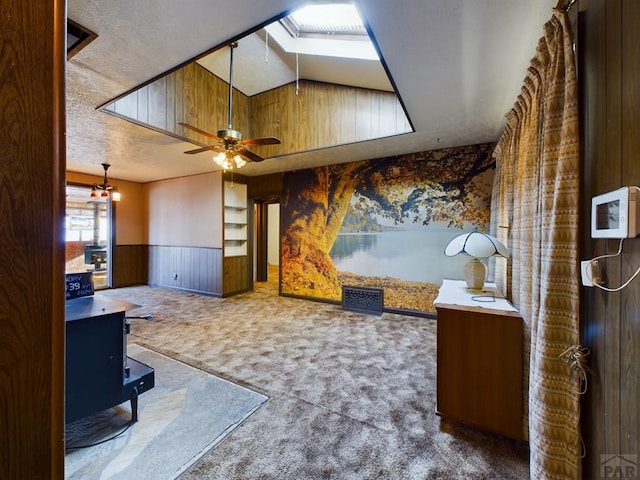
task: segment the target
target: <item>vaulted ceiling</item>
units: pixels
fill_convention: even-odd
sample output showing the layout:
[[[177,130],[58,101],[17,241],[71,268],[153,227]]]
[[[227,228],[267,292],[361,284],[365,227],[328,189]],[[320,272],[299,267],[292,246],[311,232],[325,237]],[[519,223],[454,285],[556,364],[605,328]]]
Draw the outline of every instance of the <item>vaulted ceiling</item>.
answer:
[[[368,25],[415,131],[398,136],[270,158],[260,163],[248,163],[240,173],[258,175],[322,165],[496,140],[505,124],[504,115],[516,99],[544,23],[549,19],[556,0],[359,0],[357,6]],[[102,175],[101,162],[111,163],[110,178],[145,182],[218,170],[209,154],[185,155],[194,145],[98,111],[96,107],[207,51],[223,46],[286,12],[311,2],[300,0],[184,0],[148,0],[105,2],[98,0],[68,0],[68,17],[98,34],[98,38],[67,62],[67,169],[72,171]],[[279,55],[275,48],[269,52],[255,35],[243,41],[246,53],[234,65],[234,85],[249,95],[270,87],[270,81],[285,83],[291,81],[291,58]],[[385,69],[356,61],[303,58],[300,62],[300,77],[327,82],[382,88],[366,82],[377,81]],[[212,60],[211,69],[227,70],[228,58]],[[268,74],[257,74],[257,67],[264,68],[265,56],[269,55]]]

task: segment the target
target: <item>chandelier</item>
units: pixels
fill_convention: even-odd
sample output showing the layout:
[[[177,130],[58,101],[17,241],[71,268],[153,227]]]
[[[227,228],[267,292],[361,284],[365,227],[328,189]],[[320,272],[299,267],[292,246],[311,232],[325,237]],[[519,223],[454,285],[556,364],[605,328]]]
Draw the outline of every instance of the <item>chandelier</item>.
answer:
[[[97,199],[98,195],[98,190],[101,190],[100,197],[105,200],[110,195],[112,201],[120,201],[121,197],[120,193],[117,189],[117,186],[112,186],[108,183],[107,176],[107,171],[111,164],[106,163],[102,163],[104,171],[104,178],[101,184],[94,184],[91,193],[91,199]]]

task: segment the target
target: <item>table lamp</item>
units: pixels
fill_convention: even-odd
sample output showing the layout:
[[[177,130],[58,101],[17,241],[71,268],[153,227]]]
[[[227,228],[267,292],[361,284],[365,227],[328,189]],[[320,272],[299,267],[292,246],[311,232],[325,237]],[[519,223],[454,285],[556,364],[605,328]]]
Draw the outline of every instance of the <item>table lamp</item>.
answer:
[[[488,258],[495,255],[499,255],[508,258],[509,254],[505,246],[498,240],[494,237],[477,231],[472,232],[460,235],[451,240],[445,249],[444,253],[448,256],[453,256],[462,253],[469,255],[473,258],[464,266],[464,276],[468,289],[474,291],[482,291],[484,286],[487,270],[483,262],[478,259],[483,258]]]

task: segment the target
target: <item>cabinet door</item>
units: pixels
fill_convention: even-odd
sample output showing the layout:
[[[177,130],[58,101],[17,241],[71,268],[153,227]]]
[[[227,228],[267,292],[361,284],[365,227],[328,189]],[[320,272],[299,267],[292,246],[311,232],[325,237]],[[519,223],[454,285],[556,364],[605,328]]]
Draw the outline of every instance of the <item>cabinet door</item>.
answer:
[[[455,420],[515,438],[522,438],[522,319],[517,317],[442,308],[438,309],[437,330],[437,413]]]
[[[223,263],[223,296],[228,296],[248,291],[250,288],[248,270],[248,257],[236,256],[238,257],[225,257]]]

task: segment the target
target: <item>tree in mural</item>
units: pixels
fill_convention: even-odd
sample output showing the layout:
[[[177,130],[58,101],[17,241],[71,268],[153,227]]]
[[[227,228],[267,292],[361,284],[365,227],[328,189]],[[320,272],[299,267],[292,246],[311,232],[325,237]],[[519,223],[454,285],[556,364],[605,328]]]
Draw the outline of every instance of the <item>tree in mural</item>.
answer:
[[[339,299],[341,295],[338,273],[329,254],[349,210],[351,197],[356,194],[360,200],[353,208],[360,216],[378,215],[398,225],[411,222],[426,226],[433,222],[443,222],[450,227],[461,228],[466,221],[483,230],[488,223],[491,190],[482,174],[494,168],[495,163],[491,156],[493,143],[472,146],[446,149],[373,160],[326,166],[285,175],[282,208],[283,237],[282,242],[282,284],[287,293],[333,299]]]

